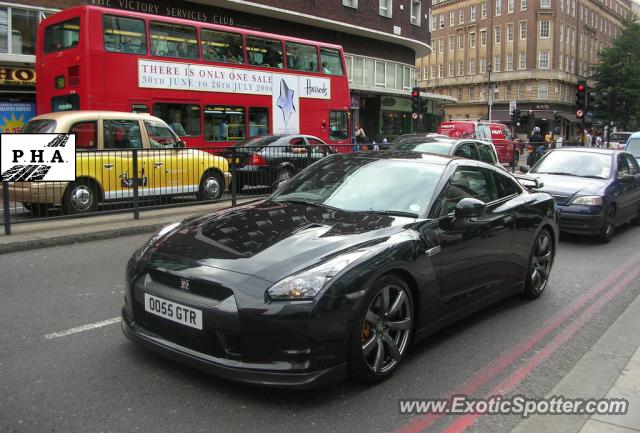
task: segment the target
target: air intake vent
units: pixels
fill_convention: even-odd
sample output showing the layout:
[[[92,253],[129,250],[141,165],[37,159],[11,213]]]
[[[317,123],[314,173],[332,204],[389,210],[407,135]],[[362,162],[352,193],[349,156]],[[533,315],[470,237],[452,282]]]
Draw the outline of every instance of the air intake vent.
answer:
[[[68,68],[68,79],[69,87],[78,87],[79,85],[79,67],[77,64],[76,66],[72,66]]]

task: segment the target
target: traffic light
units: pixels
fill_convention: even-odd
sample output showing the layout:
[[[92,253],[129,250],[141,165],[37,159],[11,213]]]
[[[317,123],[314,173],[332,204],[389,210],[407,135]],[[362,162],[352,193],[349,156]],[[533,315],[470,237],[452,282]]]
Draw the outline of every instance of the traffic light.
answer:
[[[516,108],[516,109],[513,110],[512,115],[512,122],[513,126],[517,126],[520,121],[521,111],[521,110]]]
[[[602,111],[607,111],[605,112],[609,113],[611,109],[610,103],[611,103],[609,92],[604,92],[601,96],[600,103],[600,107]]]
[[[576,111],[576,117],[580,119],[584,118],[584,114],[586,106],[586,102],[587,98],[586,96],[587,92],[587,88],[586,81],[582,80],[583,81],[578,81],[576,88],[576,101],[575,105]]]
[[[420,88],[418,87],[414,87],[411,93],[412,113],[414,113],[418,115],[421,111],[420,92]]]
[[[595,92],[591,91],[587,91],[586,94],[586,107],[584,107],[590,109],[588,110],[593,110],[595,106],[596,100],[596,96]]]

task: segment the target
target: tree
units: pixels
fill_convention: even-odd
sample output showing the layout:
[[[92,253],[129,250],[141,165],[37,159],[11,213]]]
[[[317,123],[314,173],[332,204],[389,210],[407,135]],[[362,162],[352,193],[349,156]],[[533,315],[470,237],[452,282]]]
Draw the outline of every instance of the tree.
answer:
[[[608,92],[611,100],[611,108],[608,114],[608,119],[625,130],[635,130],[640,129],[640,23],[635,20],[635,16],[631,16],[624,21],[622,30],[611,46],[598,53],[599,63],[594,66],[594,72],[591,78],[597,81],[596,91],[600,96]]]

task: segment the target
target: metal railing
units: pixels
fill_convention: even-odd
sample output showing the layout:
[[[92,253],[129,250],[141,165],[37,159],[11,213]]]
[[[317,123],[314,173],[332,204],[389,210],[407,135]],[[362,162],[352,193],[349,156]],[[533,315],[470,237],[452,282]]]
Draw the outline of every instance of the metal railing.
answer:
[[[63,218],[77,217],[115,212],[132,212],[134,219],[138,219],[140,209],[155,209],[160,207],[183,206],[210,202],[229,201],[235,206],[237,198],[259,197],[268,194],[285,181],[316,161],[336,152],[344,153],[359,149],[352,145],[290,145],[283,146],[237,146],[225,148],[198,148],[83,150],[76,151],[76,180],[72,182],[2,182],[2,222],[6,234],[10,234],[12,224]]]

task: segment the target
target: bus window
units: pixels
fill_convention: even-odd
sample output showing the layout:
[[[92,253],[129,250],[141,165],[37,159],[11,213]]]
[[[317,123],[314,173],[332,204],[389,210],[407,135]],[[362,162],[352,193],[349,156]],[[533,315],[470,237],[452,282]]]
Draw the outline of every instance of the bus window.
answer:
[[[134,113],[149,113],[149,110],[146,104],[132,104],[132,109],[130,110]]]
[[[104,50],[112,52],[122,52],[129,53],[146,54],[146,43],[145,24],[143,20],[129,18],[109,15],[104,15],[103,20],[103,28]]]
[[[276,68],[283,68],[282,46],[281,42],[277,40],[247,36],[247,51],[249,64],[254,65]]]
[[[157,56],[196,59],[198,58],[198,45],[196,29],[195,27],[151,21],[149,27],[150,33],[151,53]]]
[[[289,42],[287,41],[286,46],[287,68],[295,70],[317,72],[318,68],[317,49],[313,46]]]
[[[249,110],[249,137],[267,134],[269,131],[269,114],[267,108],[257,107],[250,107]]]
[[[79,42],[80,22],[80,18],[74,18],[63,22],[47,26],[45,30],[44,43],[44,48],[45,52],[49,52],[62,50],[77,47]]]
[[[205,141],[239,141],[245,138],[245,132],[246,128],[245,121],[245,111],[243,107],[205,106]]]
[[[54,112],[76,110],[80,110],[80,104],[78,94],[69,94],[71,95],[56,96],[51,99],[51,111]]]
[[[201,34],[202,55],[204,60],[229,63],[235,63],[244,64],[244,56],[242,40],[242,36],[238,34],[202,29]]]
[[[343,76],[343,71],[340,53],[338,50],[334,49],[321,48],[320,51],[322,72],[326,74]]]
[[[333,111],[329,113],[330,133],[330,138],[336,140],[340,140],[347,139],[349,135],[348,132],[348,113],[341,111]]]
[[[163,103],[157,103],[153,105],[153,115],[160,118],[170,125],[174,131],[179,136],[199,136],[201,133],[201,123],[200,106],[193,104]]]

